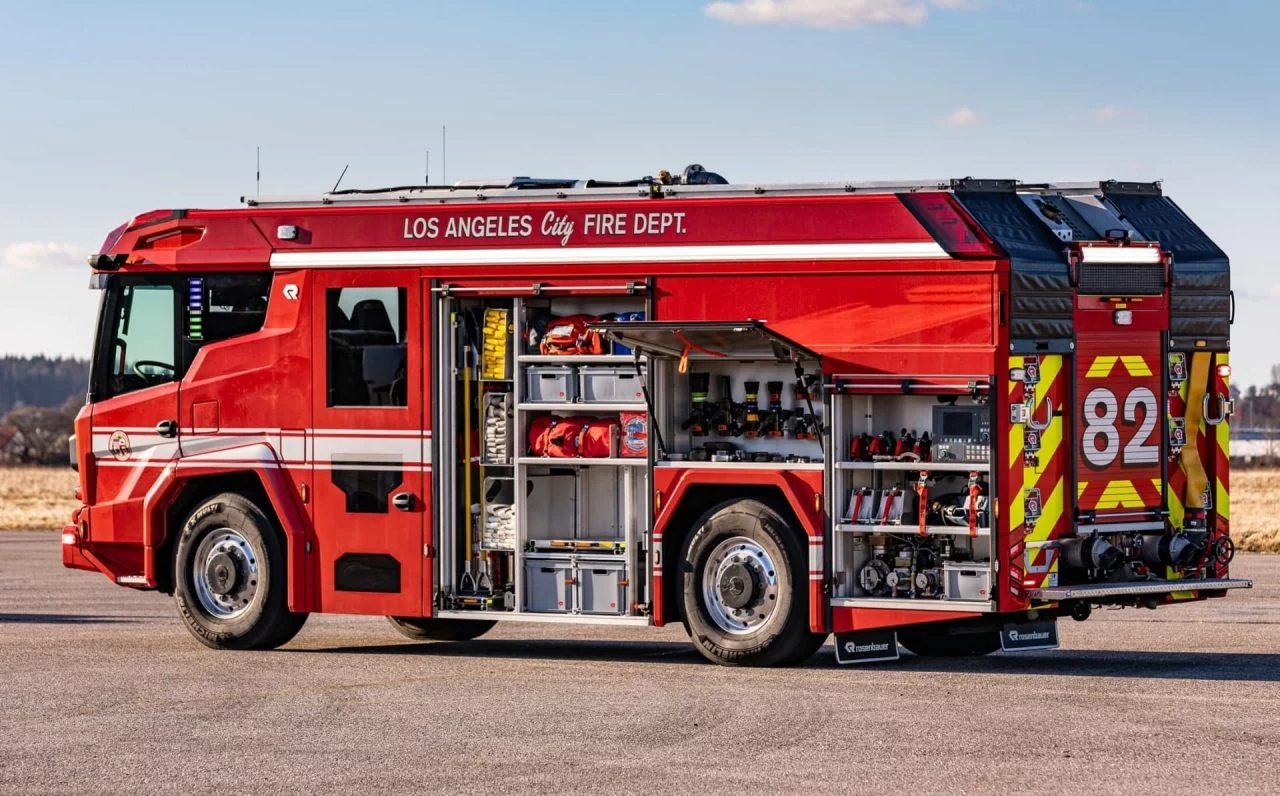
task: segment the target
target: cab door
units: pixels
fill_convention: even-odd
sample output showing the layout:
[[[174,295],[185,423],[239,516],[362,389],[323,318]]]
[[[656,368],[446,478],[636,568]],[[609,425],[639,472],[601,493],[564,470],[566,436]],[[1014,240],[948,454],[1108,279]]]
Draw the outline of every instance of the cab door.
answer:
[[[92,505],[90,525],[93,543],[138,544],[143,540],[143,502],[166,466],[179,456],[178,399],[182,365],[179,348],[182,298],[178,279],[168,275],[119,275],[111,277],[104,302],[92,377],[92,434],[91,471],[86,479],[91,491],[85,498]],[[142,574],[144,562],[140,559],[117,563],[127,576]]]
[[[308,432],[309,457],[313,465],[315,536],[321,611],[396,616],[422,616],[431,571],[423,536],[429,514],[430,491],[427,476],[429,445],[424,432],[423,339],[427,309],[422,305],[417,275],[410,271],[329,270],[317,272],[312,296],[315,334],[313,341],[313,412],[315,427]]]

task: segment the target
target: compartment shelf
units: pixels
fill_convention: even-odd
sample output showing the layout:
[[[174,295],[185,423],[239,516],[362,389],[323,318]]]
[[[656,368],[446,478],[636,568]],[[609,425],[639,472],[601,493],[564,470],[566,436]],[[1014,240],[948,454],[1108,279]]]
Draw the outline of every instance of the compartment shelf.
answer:
[[[835,463],[834,468],[843,470],[896,471],[915,472],[926,470],[932,472],[989,472],[991,468],[989,463],[983,462],[910,462],[886,461],[843,461]]]
[[[838,523],[833,528],[838,532],[877,534],[892,534],[919,535],[919,525],[900,524],[895,525]],[[925,529],[928,535],[944,535],[969,536],[968,526],[934,525],[927,525]],[[990,537],[990,527],[980,527],[976,529],[978,537]]]
[[[521,355],[517,358],[518,364],[614,364],[619,365],[634,364],[634,356],[621,354],[605,355]],[[646,360],[642,355],[641,360],[643,364]]]
[[[519,463],[523,465],[568,466],[579,466],[602,465],[646,467],[648,463],[647,458],[566,458],[527,456],[519,457]]]
[[[518,410],[526,412],[540,411],[589,413],[594,412],[647,411],[647,406],[643,403],[606,403],[584,402],[574,402],[570,403],[518,403]]]

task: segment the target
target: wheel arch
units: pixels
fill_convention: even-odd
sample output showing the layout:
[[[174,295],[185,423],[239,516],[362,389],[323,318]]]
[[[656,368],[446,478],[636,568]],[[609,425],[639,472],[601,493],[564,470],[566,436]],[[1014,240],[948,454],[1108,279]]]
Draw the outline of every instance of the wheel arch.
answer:
[[[710,510],[731,500],[758,500],[780,515],[789,527],[803,533],[798,542],[810,552],[806,570],[813,572],[815,559],[821,569],[823,532],[821,507],[814,505],[813,494],[821,495],[820,487],[815,490],[799,480],[784,478],[785,472],[760,471],[758,476],[727,481],[723,478],[705,477],[712,471],[701,471],[695,476],[688,473],[667,488],[669,494],[655,523],[655,546],[660,554],[654,573],[660,583],[654,590],[654,625],[685,621],[681,607],[679,565],[684,544]],[[821,582],[810,579],[807,583],[810,607],[810,629],[814,632],[826,632],[825,607],[821,591]]]
[[[188,514],[201,501],[223,492],[236,492],[253,501],[268,517],[283,536],[288,576],[287,599],[289,611],[306,612],[311,610],[306,578],[306,535],[305,516],[279,467],[255,467],[248,465],[239,469],[220,468],[199,461],[199,456],[168,466],[146,498],[144,516],[145,574],[149,585],[166,593],[172,593],[174,586],[173,557],[178,531]]]

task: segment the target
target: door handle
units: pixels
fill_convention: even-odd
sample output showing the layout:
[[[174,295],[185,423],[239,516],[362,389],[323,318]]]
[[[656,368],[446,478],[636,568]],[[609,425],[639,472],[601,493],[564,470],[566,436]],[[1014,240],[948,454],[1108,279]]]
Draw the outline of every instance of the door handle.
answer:
[[[392,499],[392,504],[397,510],[407,512],[414,510],[416,503],[415,497],[412,493],[404,492],[395,495]]]
[[[178,425],[176,421],[170,420],[164,420],[156,424],[156,433],[160,436],[166,438],[173,438],[178,436]]]

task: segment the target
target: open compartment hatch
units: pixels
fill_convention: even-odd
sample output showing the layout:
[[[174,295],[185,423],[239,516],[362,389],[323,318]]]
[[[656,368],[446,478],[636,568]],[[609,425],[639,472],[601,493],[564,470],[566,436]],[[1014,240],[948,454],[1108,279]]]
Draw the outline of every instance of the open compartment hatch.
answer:
[[[763,322],[749,320],[740,322],[601,322],[590,325],[593,330],[623,345],[652,357],[676,358],[683,361],[725,359],[751,361],[775,361],[792,363],[821,360],[818,354],[767,328]]]

